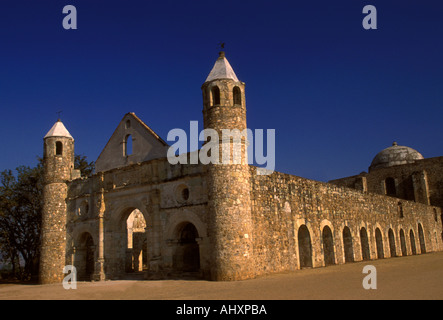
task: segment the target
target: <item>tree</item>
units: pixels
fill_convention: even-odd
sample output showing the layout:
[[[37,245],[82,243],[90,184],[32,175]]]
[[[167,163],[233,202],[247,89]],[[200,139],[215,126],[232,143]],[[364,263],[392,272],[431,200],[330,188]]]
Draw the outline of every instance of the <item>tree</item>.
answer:
[[[8,259],[12,265],[13,273],[21,280],[27,279],[38,270],[38,261],[42,203],[42,185],[43,167],[40,162],[36,167],[32,168],[25,166],[21,166],[16,169],[18,175],[14,176],[11,170],[6,170],[0,173],[0,249],[4,255],[3,259]],[[23,260],[24,268],[20,267]]]
[[[41,230],[43,178],[44,171],[42,158],[38,158],[38,163],[36,167],[20,166],[16,169],[16,175],[13,174],[12,170],[5,170],[0,173],[0,252],[3,260],[11,263],[13,275],[22,280],[26,280],[38,274],[40,240]],[[75,169],[80,169],[84,177],[91,175],[94,170],[94,162],[88,162],[85,155],[75,155]]]
[[[74,160],[74,165],[75,169],[79,169],[81,171],[81,175],[82,177],[86,177],[91,176],[94,172],[95,168],[95,164],[92,160],[92,162],[88,162],[86,156],[82,155],[75,155]]]

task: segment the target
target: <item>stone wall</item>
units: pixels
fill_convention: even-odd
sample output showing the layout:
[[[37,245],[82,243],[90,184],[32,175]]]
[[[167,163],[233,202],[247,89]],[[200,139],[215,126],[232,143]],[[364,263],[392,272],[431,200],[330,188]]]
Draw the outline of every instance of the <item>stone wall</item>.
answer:
[[[44,141],[44,153],[43,157],[44,169],[44,184],[43,193],[41,253],[40,261],[39,280],[41,284],[50,283],[60,283],[63,279],[63,269],[66,264],[65,256],[66,244],[66,213],[67,211],[66,198],[68,191],[66,182],[72,178],[74,162],[74,142],[72,138],[64,137],[47,137]]]
[[[332,183],[341,186],[359,189],[362,179],[366,180],[367,187],[367,191],[380,194],[387,194],[385,183],[387,178],[393,178],[395,183],[396,196],[403,199],[410,200],[435,206],[443,207],[443,157],[436,157],[417,161],[415,163],[389,167],[385,168],[379,168],[368,173],[364,173],[355,176],[329,181]]]
[[[67,187],[65,183],[53,183],[44,186],[43,195],[44,199],[43,208],[41,234],[42,232],[42,242],[40,260],[39,280],[41,284],[52,283],[61,283],[63,276],[63,268],[65,265],[66,237],[66,205],[65,200],[67,192]]]
[[[197,165],[170,165],[166,159],[157,159],[96,174],[88,179],[78,179],[70,182],[67,202],[68,208],[68,220],[67,259],[83,268],[84,253],[86,249],[82,240],[87,235],[91,235],[94,243],[95,261],[102,261],[103,266],[97,264],[94,278],[98,278],[98,271],[103,268],[106,279],[115,279],[125,277],[128,240],[127,219],[136,208],[142,213],[146,223],[146,242],[147,252],[143,253],[147,261],[147,276],[153,278],[164,278],[174,273],[174,259],[182,247],[181,230],[191,223],[196,229],[197,233],[193,243],[186,245],[196,247],[199,251],[201,272],[204,276],[210,274],[207,226],[208,222],[205,167]],[[103,219],[103,229],[101,232],[99,223]],[[102,249],[103,257],[98,256]],[[84,209],[86,203],[89,210]]]
[[[371,193],[365,193],[351,189],[276,172],[268,176],[256,175],[255,168],[251,166],[251,180],[252,190],[251,195],[254,230],[253,238],[256,274],[261,274],[299,269],[304,266],[320,267],[329,264],[340,264],[349,261],[359,261],[363,259],[407,255],[443,249],[442,236],[441,209],[409,201],[401,200],[401,207],[398,199]],[[381,232],[382,244],[376,239],[377,229]],[[305,257],[311,253],[312,261]],[[411,230],[413,235],[411,240]]]

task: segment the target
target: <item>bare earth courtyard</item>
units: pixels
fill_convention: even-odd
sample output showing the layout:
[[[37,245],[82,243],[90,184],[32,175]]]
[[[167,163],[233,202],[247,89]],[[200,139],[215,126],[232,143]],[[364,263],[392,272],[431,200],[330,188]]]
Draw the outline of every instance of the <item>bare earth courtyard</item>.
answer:
[[[115,281],[93,282],[79,282],[76,290],[65,290],[61,284],[37,285],[0,284],[0,299],[4,300],[9,299],[55,299],[59,300],[100,299],[193,300],[255,300],[318,299],[443,299],[443,252],[420,255],[361,262],[321,268],[301,270],[289,273],[283,273],[260,277],[256,279],[232,282],[195,281],[177,280],[149,281]],[[366,265],[372,265],[376,267],[377,273],[377,290],[365,290],[362,285],[363,278],[367,275],[361,272]]]

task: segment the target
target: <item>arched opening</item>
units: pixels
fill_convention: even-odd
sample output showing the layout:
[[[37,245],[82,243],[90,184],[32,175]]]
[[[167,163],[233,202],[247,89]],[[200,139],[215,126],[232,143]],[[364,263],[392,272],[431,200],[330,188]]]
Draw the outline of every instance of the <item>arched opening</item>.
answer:
[[[362,259],[365,260],[370,260],[370,253],[369,242],[368,238],[367,231],[363,226],[360,231],[361,248],[362,252]]]
[[[113,220],[112,237],[112,256],[107,261],[108,267],[106,271],[115,279],[143,279],[144,275],[143,271],[147,271],[149,266],[148,262],[152,258],[150,254],[151,244],[149,237],[148,221],[145,218],[143,212],[135,207],[128,207],[122,211],[115,222]],[[147,239],[147,246],[144,245]]]
[[[77,215],[81,217],[87,217],[89,213],[89,202],[86,200],[85,200],[81,202],[77,210]]]
[[[134,209],[131,213],[126,220],[126,229],[127,239],[125,268],[125,272],[139,272],[147,270],[147,255],[145,251],[146,249],[147,238],[146,231],[146,222],[143,215],[140,210]]]
[[[198,232],[196,228],[192,223],[187,222],[180,225],[178,229],[178,242],[176,250],[173,259],[173,266],[174,270],[181,272],[200,272],[200,254],[199,245],[197,241],[199,237]]]
[[[388,234],[389,245],[390,251],[390,256],[392,257],[396,257],[396,247],[394,234],[392,230],[393,229],[389,229]]]
[[[212,101],[212,105],[220,105],[220,90],[217,86],[213,86],[211,89]]]
[[[56,155],[62,155],[63,153],[63,146],[62,142],[58,141],[57,141],[55,145],[56,147]]]
[[[335,263],[335,257],[333,240],[333,236],[331,230],[328,226],[323,227],[322,236],[323,244],[324,258],[325,266],[334,265]]]
[[[405,236],[403,229],[400,229],[400,241],[402,256],[407,256],[407,252]]]
[[[394,178],[390,177],[386,178],[385,181],[386,195],[391,196],[396,196],[396,187]]]
[[[345,258],[345,262],[354,262],[353,244],[352,237],[350,230],[346,225],[343,230],[343,243]]]
[[[312,267],[312,250],[310,234],[308,229],[305,224],[299,227],[298,234],[298,238],[299,256],[299,260],[300,268],[305,268]]]
[[[124,146],[124,156],[127,156],[132,155],[133,151],[133,142],[132,135],[130,134],[125,137]]]
[[[384,254],[383,241],[381,232],[379,228],[376,228],[375,235],[376,242],[377,256],[378,259],[382,259],[384,258]]]
[[[242,104],[241,99],[241,91],[239,87],[235,86],[233,89],[233,97],[234,105],[240,105]]]
[[[426,253],[426,245],[425,243],[424,232],[421,224],[419,222],[418,227],[419,238],[421,253],[423,253],[421,254]]]
[[[90,233],[86,232],[81,235],[78,248],[76,248],[76,266],[78,274],[78,280],[83,281],[88,281],[92,280],[92,277],[94,273],[95,257],[95,248],[93,239]]]
[[[411,250],[413,255],[416,255],[417,253],[416,249],[416,245],[414,233],[412,229],[410,231],[410,236]]]

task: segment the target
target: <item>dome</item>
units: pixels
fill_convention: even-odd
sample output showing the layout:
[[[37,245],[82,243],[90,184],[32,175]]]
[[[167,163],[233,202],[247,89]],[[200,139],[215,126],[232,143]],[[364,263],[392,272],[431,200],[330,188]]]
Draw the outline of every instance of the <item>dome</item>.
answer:
[[[415,161],[424,159],[424,157],[417,151],[411,148],[404,146],[399,146],[395,141],[392,146],[385,149],[378,153],[373,160],[369,168],[369,172],[374,169],[394,166],[399,165],[414,163]]]

